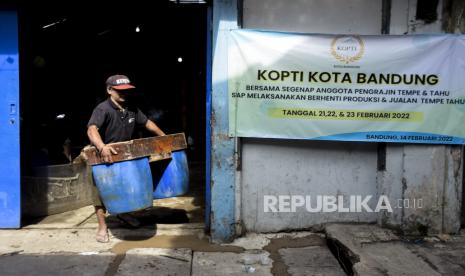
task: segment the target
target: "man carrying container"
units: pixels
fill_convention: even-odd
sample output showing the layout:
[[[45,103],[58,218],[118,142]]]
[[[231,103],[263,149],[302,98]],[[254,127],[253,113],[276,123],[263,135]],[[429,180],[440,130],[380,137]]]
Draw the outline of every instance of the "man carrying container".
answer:
[[[147,118],[138,108],[134,106],[130,99],[134,89],[135,88],[127,77],[123,75],[113,75],[106,80],[106,89],[109,96],[108,99],[101,103],[94,109],[91,117],[87,125],[87,134],[91,142],[96,148],[105,162],[112,163],[112,155],[117,154],[116,150],[107,144],[111,143],[120,142],[131,140],[137,126],[145,127],[148,131],[156,135],[162,136],[166,134],[152,121]],[[95,212],[98,220],[98,227],[96,237],[97,242],[109,242],[108,229],[105,220],[106,209],[98,197],[94,201]],[[139,223],[136,219],[128,214],[120,214],[116,216],[121,220],[132,226],[137,227]]]

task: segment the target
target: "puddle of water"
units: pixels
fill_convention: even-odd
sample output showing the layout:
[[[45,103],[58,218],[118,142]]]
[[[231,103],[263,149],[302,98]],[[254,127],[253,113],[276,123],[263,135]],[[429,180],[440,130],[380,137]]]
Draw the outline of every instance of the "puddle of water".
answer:
[[[110,276],[115,275],[119,266],[128,250],[135,248],[166,248],[170,249],[183,248],[189,248],[193,251],[208,252],[223,252],[242,253],[245,251],[242,247],[234,246],[223,246],[209,243],[208,238],[200,238],[194,235],[184,236],[177,236],[162,235],[155,236],[146,240],[126,241],[121,242],[115,245],[111,251],[117,255],[114,261],[107,270],[104,276]],[[269,257],[273,260],[271,271],[272,275],[286,276],[290,275],[287,270],[288,268],[279,254],[279,249],[286,248],[299,248],[311,246],[327,246],[324,238],[318,235],[311,235],[297,238],[291,237],[286,237],[271,239],[269,244],[262,249],[270,253]],[[129,239],[130,237],[125,237]]]
[[[245,252],[243,248],[235,246],[223,246],[210,243],[206,237],[201,239],[197,236],[192,235],[182,236],[159,235],[145,240],[123,241],[115,245],[115,246],[110,250],[117,255],[113,262],[109,266],[105,273],[105,276],[111,276],[116,275],[119,266],[124,259],[126,252],[131,249],[138,248],[165,248],[169,249],[184,248],[189,248],[193,251],[210,252],[227,252],[240,253]],[[127,236],[126,239],[131,239],[132,237]]]
[[[180,248],[190,248],[194,251],[209,252],[228,252],[239,253],[244,252],[243,248],[235,246],[223,246],[209,243],[209,239],[205,238],[200,239],[199,237],[192,235],[184,236],[180,236],[158,235],[160,236],[155,236],[146,240],[130,241],[124,241],[117,244],[112,248],[112,252],[116,254],[125,254],[129,250],[135,248],[169,248],[173,249]],[[125,238],[130,239],[130,236]]]
[[[301,238],[286,237],[271,239],[269,244],[262,249],[270,253],[269,257],[273,260],[272,267],[271,271],[272,275],[286,276],[290,276],[287,270],[287,266],[279,253],[278,250],[284,248],[299,248],[311,246],[325,246],[326,242],[322,237],[315,235],[308,235],[310,236],[300,237]]]

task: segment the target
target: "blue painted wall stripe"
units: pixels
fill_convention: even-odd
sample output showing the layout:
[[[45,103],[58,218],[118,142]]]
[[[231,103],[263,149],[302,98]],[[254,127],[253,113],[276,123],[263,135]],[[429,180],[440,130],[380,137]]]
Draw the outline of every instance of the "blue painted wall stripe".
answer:
[[[17,15],[15,11],[0,11],[0,82],[2,86],[0,97],[0,204],[0,228],[19,228],[21,211],[20,206],[20,164],[19,131],[19,65],[18,42]]]
[[[228,85],[227,81],[228,55],[228,37],[231,29],[237,29],[237,4],[236,0],[214,0],[213,5],[213,53],[212,76],[212,129],[211,182],[211,234],[213,242],[223,242],[233,240],[235,233],[235,186],[234,153],[234,140],[228,136]]]
[[[206,45],[206,109],[206,177],[205,202],[205,225],[206,231],[210,231],[211,199],[211,124],[211,100],[212,78],[212,23],[212,9],[210,6],[207,11],[207,19],[206,33],[207,31],[206,40],[207,38]]]

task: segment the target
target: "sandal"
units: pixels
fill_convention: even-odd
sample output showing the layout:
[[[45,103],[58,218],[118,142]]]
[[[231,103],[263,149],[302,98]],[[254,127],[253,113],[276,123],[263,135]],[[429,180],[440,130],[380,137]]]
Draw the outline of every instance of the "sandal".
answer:
[[[108,243],[110,241],[109,238],[109,234],[107,233],[103,234],[96,234],[96,241],[102,243]]]
[[[129,226],[133,228],[137,228],[140,227],[140,222],[134,217],[128,214],[119,214],[115,216],[120,220],[120,221]]]

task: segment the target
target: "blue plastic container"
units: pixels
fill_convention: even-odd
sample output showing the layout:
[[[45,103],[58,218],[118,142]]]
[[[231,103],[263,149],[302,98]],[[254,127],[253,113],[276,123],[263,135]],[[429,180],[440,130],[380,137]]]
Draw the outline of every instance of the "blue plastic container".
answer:
[[[158,172],[154,171],[154,180],[155,186],[153,194],[153,198],[156,199],[167,198],[182,195],[187,193],[189,185],[189,172],[186,153],[185,151],[173,151],[171,159],[167,165],[165,164],[161,170],[158,170]]]
[[[109,213],[114,214],[124,213],[144,209],[152,206],[153,182],[148,158],[141,158],[132,160],[107,164],[94,165],[92,169],[94,181],[99,191],[100,196],[105,206]]]

